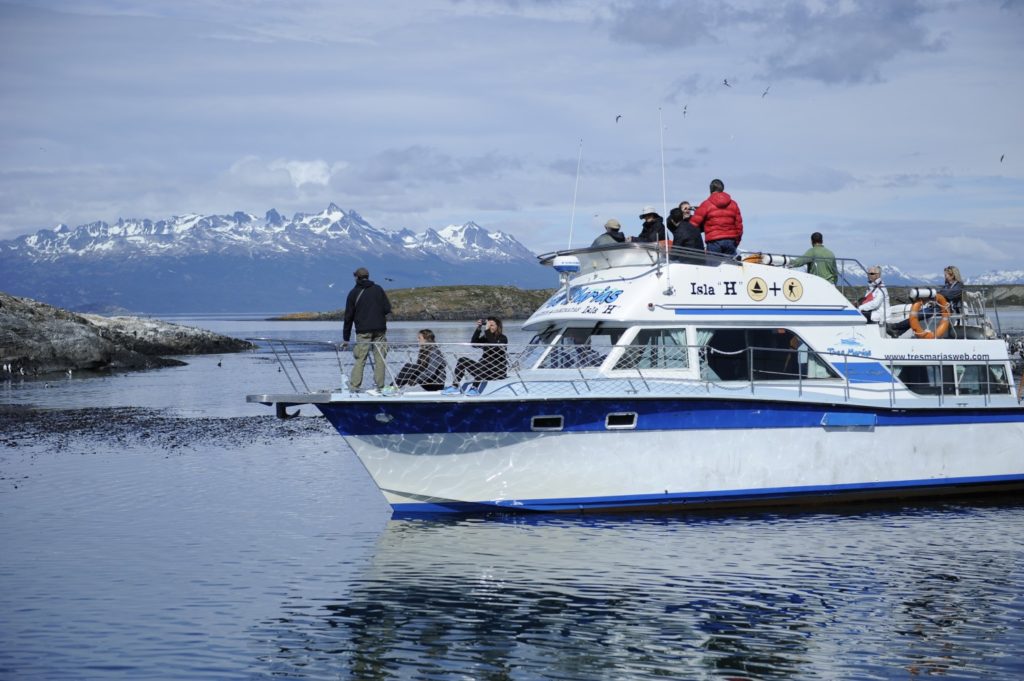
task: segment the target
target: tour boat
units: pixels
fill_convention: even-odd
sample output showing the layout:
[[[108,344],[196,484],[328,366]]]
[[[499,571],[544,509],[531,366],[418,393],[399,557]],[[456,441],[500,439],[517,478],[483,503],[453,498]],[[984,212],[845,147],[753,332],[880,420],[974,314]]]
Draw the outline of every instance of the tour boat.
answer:
[[[282,417],[292,405],[314,403],[343,437],[398,514],[498,511],[592,511],[763,506],[1003,492],[1024,489],[1024,411],[1005,342],[994,334],[978,299],[957,316],[944,307],[929,325],[920,319],[910,337],[890,338],[886,325],[870,323],[833,283],[802,270],[786,267],[786,257],[759,255],[741,258],[668,251],[656,244],[627,243],[546,254],[540,262],[557,270],[561,286],[523,325],[535,338],[526,345],[508,347],[505,377],[469,377],[450,394],[409,385],[385,394],[310,388],[288,348],[276,351],[298,390],[247,396],[249,401],[277,406]],[[416,358],[416,348],[388,347],[388,376]],[[479,358],[479,347],[442,344],[450,372],[458,356]],[[352,355],[337,353],[343,377]]]

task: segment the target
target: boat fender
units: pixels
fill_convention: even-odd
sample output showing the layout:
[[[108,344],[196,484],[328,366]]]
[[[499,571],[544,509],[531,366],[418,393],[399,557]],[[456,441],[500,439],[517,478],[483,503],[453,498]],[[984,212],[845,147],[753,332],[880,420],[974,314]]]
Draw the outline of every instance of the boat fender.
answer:
[[[911,308],[909,318],[910,326],[917,338],[930,339],[945,337],[950,325],[950,307],[946,299],[940,294],[935,294],[936,303],[940,306],[942,319],[935,332],[922,328],[919,319],[919,312],[924,302],[923,300],[919,299],[914,302]]]

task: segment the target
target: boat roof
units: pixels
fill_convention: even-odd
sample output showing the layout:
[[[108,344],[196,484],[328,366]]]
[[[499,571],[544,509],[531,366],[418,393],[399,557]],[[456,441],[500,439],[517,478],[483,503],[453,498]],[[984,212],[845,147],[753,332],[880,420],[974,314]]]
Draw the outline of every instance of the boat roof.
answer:
[[[837,287],[826,280],[803,270],[762,264],[760,256],[743,259],[700,252],[673,250],[670,258],[657,244],[628,243],[563,251],[540,256],[541,264],[556,265],[575,258],[579,264],[578,272],[563,273],[564,284],[526,322],[524,330],[539,330],[550,324],[572,321],[615,323],[665,323],[678,324],[691,321],[719,324],[723,322],[762,325],[778,325],[782,319],[789,323],[814,324],[862,325],[868,323]]]

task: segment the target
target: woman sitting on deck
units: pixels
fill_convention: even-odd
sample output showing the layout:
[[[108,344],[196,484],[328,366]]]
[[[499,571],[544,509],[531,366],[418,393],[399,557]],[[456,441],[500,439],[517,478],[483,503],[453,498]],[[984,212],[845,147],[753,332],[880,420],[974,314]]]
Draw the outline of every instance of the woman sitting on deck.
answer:
[[[457,358],[452,385],[444,390],[444,394],[458,394],[461,380],[467,373],[472,375],[476,380],[473,385],[467,389],[465,395],[477,395],[482,381],[506,378],[508,370],[508,357],[506,347],[509,339],[503,334],[502,320],[489,316],[486,320],[477,320],[476,328],[471,339],[472,344],[483,349],[483,355],[479,361],[463,357]]]
[[[435,343],[435,334],[429,329],[421,329],[417,335],[419,350],[416,363],[405,363],[399,372],[396,381],[396,386],[420,385],[425,391],[438,391],[443,389],[446,377],[447,365],[442,353]]]

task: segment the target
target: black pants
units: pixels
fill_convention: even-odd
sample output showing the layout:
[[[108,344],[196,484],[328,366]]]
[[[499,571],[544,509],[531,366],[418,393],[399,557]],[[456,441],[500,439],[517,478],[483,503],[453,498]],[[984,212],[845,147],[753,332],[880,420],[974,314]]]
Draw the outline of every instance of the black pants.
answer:
[[[400,370],[396,379],[396,386],[402,386],[415,385],[420,384],[423,389],[429,391],[437,391],[443,389],[443,383],[420,383],[421,379],[421,371],[420,367],[412,363],[406,363]]]

